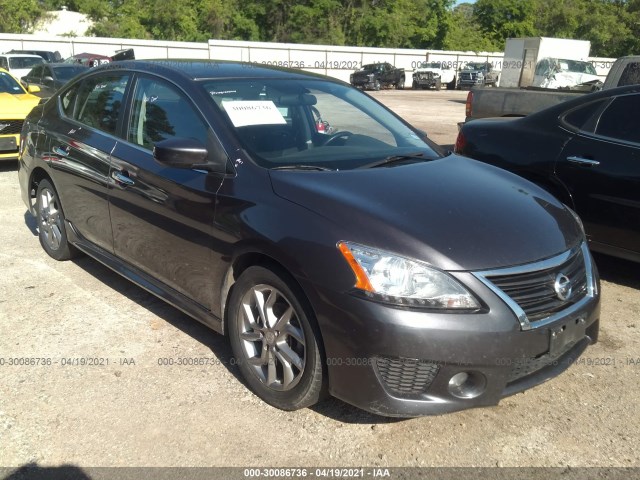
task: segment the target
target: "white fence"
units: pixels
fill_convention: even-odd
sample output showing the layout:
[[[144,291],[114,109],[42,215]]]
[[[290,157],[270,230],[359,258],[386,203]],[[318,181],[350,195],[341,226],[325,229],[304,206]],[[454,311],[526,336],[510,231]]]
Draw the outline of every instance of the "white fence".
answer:
[[[133,48],[137,59],[169,58],[210,59],[244,61],[260,64],[285,66],[323,74],[343,80],[348,82],[350,73],[367,63],[388,62],[410,73],[420,61],[444,61],[460,67],[469,62],[480,61],[490,61],[499,71],[503,58],[503,52],[467,52],[409,49],[396,49],[254,42],[210,40],[206,43],[143,40],[110,38],[42,36],[22,34],[0,34],[0,52],[6,52],[13,49],[34,49],[59,51],[64,58],[80,53],[87,52],[111,56],[115,50]],[[606,75],[611,67],[613,59],[591,58],[599,75]],[[405,80],[410,84],[410,75]]]

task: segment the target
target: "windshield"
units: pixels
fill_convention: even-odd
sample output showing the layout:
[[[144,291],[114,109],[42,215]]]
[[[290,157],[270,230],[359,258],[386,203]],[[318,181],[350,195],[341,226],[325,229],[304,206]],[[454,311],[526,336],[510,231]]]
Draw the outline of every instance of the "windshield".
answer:
[[[468,63],[464,70],[486,70],[487,68],[487,64],[485,63]]]
[[[588,62],[569,60],[559,60],[560,71],[566,71],[576,73],[582,73],[594,75],[598,75],[596,71],[592,64]]]
[[[354,168],[392,156],[420,155],[427,159],[438,158],[438,154],[408,126],[367,95],[351,87],[323,80],[309,79],[233,79],[202,81],[203,86],[219,108],[225,115],[246,149],[258,164],[266,168],[293,166],[314,166],[341,170]]]
[[[64,81],[68,81],[77,75],[87,70],[87,68],[83,66],[70,65],[68,66],[61,66],[56,68],[55,72],[58,79]]]
[[[5,72],[0,72],[0,93],[22,94],[26,93],[24,91],[17,81],[9,74]]]
[[[44,63],[44,60],[40,57],[8,57],[9,65],[10,69],[26,69],[31,68],[37,65]]]

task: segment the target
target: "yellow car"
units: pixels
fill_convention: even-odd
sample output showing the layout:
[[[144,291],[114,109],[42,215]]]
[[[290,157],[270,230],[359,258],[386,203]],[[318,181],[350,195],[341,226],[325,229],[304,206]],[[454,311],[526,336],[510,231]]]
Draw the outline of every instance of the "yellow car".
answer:
[[[24,119],[35,106],[40,102],[40,98],[31,94],[39,91],[39,87],[33,85],[27,90],[7,71],[0,68],[0,160],[14,160],[18,158],[18,148],[20,140],[20,135]]]

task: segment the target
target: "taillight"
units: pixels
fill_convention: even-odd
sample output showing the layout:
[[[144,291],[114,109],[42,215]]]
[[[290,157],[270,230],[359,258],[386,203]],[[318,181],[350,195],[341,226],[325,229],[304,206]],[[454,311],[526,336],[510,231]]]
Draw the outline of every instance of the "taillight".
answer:
[[[465,111],[467,119],[468,118],[472,116],[472,107],[473,97],[474,95],[472,91],[469,91],[468,96],[467,94],[466,106]]]
[[[463,130],[461,130],[458,135],[455,143],[454,150],[455,153],[463,153],[464,150],[466,146],[466,140],[462,131]]]

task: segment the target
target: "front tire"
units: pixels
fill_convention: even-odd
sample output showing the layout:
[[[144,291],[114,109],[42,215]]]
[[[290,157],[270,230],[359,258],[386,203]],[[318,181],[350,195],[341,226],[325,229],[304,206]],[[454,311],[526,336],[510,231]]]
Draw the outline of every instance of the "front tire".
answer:
[[[404,78],[401,78],[396,85],[396,89],[399,90],[403,90],[405,85],[405,81]]]
[[[326,375],[323,367],[320,343],[320,334],[312,312],[298,287],[273,271],[257,266],[246,269],[234,285],[229,304],[229,335],[235,359],[244,378],[252,391],[267,403],[277,408],[290,411],[308,407],[316,403],[324,396]]]
[[[440,91],[441,89],[441,80],[439,79],[437,79],[435,85],[435,89],[436,91]]]
[[[374,91],[379,91],[381,88],[381,84],[379,80],[375,80],[374,85],[373,87]]]
[[[66,230],[64,213],[57,193],[52,184],[48,180],[44,179],[39,182],[37,191],[36,210],[39,238],[42,247],[49,256],[60,261],[68,260],[77,256],[78,252],[68,241]]]

